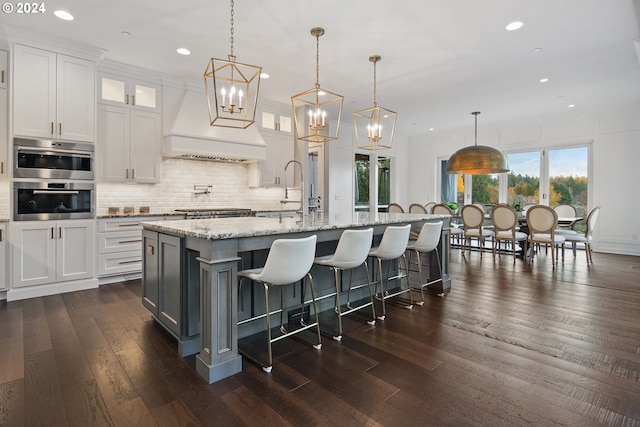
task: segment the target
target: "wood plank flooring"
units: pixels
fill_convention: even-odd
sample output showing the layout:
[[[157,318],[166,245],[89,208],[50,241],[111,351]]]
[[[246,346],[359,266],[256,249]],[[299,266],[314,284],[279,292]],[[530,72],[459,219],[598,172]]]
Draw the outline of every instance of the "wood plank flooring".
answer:
[[[271,375],[245,360],[243,372],[209,386],[195,372],[195,357],[179,358],[176,353],[174,340],[155,323],[141,303],[139,281],[105,285],[98,289],[0,304],[0,426],[478,426],[640,426],[640,257],[594,254],[595,264],[587,267],[583,251],[575,259],[568,251],[566,260],[552,272],[549,255],[539,254],[531,265],[504,255],[494,260],[489,252],[481,260],[477,251],[463,257],[454,248],[451,258],[452,291],[444,297],[429,296],[424,306],[408,310],[389,304],[387,318],[370,327],[359,317],[345,317],[345,334],[341,343],[325,338],[320,352],[292,338],[274,344],[275,360]]]

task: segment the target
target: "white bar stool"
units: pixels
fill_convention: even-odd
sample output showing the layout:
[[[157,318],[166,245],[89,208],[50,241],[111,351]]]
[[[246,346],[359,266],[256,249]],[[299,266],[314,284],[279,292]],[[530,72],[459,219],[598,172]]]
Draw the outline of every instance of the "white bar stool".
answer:
[[[412,309],[413,301],[408,283],[407,266],[405,253],[409,240],[411,227],[409,224],[404,226],[388,226],[385,230],[382,238],[378,247],[374,248],[369,252],[369,256],[376,258],[378,266],[377,270],[376,291],[377,298],[377,284],[380,282],[382,291],[379,298],[382,304],[382,316],[377,316],[379,320],[384,320],[386,313],[385,300],[406,292],[409,292],[411,303],[404,308]],[[400,265],[398,265],[398,276],[394,277],[400,279],[400,283],[403,277],[407,278],[407,289],[403,289],[392,294],[388,294],[385,285],[388,285],[391,267],[390,262],[403,257],[405,269],[405,275],[403,276],[400,270]],[[382,281],[382,260],[389,261],[389,265],[386,280]]]
[[[312,277],[309,272],[313,264],[316,246],[317,236],[313,235],[306,238],[294,239],[277,239],[272,244],[263,268],[258,268],[243,270],[238,272],[241,287],[243,277],[253,281],[262,283],[265,291],[266,316],[268,343],[268,365],[266,366],[252,356],[240,351],[246,357],[262,365],[265,372],[271,372],[273,363],[272,348],[272,343],[279,340],[312,327],[316,328],[318,341],[313,347],[317,349],[321,349],[321,338]],[[307,277],[310,288],[315,317],[315,322],[306,324],[304,320],[305,294],[306,286],[303,285],[301,327],[291,331],[287,331],[283,323],[283,285],[295,283]],[[280,286],[281,295],[280,322],[280,330],[282,335],[272,338],[270,316],[279,312],[277,311],[271,312],[269,306],[269,290],[270,286]],[[264,316],[257,316],[253,321]]]
[[[335,311],[338,316],[338,335],[332,338],[340,342],[343,333],[342,316],[346,315],[366,307],[371,306],[373,314],[371,321],[367,321],[368,324],[375,325],[376,318],[368,266],[366,260],[371,248],[373,233],[373,228],[361,230],[345,230],[342,234],[339,240],[334,254],[315,258],[314,263],[319,265],[323,265],[329,267],[334,271],[335,292]],[[362,265],[366,274],[367,284],[369,292],[370,302],[361,304],[355,308],[351,306],[350,295],[352,288],[352,281],[353,269]],[[342,312],[340,300],[340,288],[339,271],[349,269],[350,271],[346,310]],[[365,285],[361,285],[352,289],[357,289]]]
[[[406,249],[409,251],[409,264],[411,261],[411,253],[415,252],[417,260],[418,268],[419,287],[421,294],[422,301],[418,303],[418,305],[424,305],[424,298],[423,289],[424,287],[442,280],[442,273],[439,253],[437,247],[440,240],[442,230],[443,222],[439,221],[440,222],[428,222],[424,223],[416,241],[410,242]],[[422,269],[421,254],[433,252],[431,251],[435,251],[437,257],[438,269],[440,273],[438,278],[436,279],[423,282]]]

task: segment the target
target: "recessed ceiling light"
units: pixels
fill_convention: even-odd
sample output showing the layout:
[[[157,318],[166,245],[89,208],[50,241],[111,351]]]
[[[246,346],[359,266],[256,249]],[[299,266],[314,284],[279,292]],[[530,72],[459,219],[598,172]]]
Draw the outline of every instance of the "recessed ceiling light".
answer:
[[[434,128],[432,127],[427,130],[431,131],[434,131]]]
[[[54,10],[54,15],[60,19],[68,21],[70,21],[74,19],[73,14],[72,16],[69,12],[62,10],[56,10],[55,12]]]
[[[532,50],[534,53],[538,53],[542,51],[542,48],[535,48]]]
[[[574,108],[575,106],[575,104],[570,104],[569,103],[568,108]]]
[[[541,83],[545,83],[549,81],[549,79],[547,78],[541,78],[540,81]]]
[[[524,24],[522,22],[518,21],[515,21],[510,23],[505,27],[507,31],[512,31],[520,29]]]
[[[264,73],[264,72],[260,74],[260,78],[265,79],[267,79],[271,76],[267,73]]]
[[[186,48],[178,48],[176,52],[182,55],[190,55],[190,50]]]

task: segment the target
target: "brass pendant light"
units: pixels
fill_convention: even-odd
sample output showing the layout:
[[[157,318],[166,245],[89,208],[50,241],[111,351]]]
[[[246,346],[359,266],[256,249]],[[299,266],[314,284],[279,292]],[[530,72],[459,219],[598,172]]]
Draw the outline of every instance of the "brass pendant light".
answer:
[[[311,30],[311,35],[316,38],[316,78],[315,87],[291,97],[295,125],[296,139],[305,140],[309,142],[322,143],[338,139],[343,102],[343,96],[321,88],[319,82],[319,37],[324,34],[324,28],[316,27]]]
[[[450,158],[447,163],[446,173],[465,174],[475,175],[500,173],[509,172],[508,162],[505,156],[498,150],[491,147],[477,145],[477,116],[481,112],[473,112],[475,119],[475,142],[474,146],[466,147],[455,152]]]
[[[214,126],[245,129],[255,122],[255,115],[262,67],[236,62],[236,57],[234,53],[234,0],[231,0],[231,18],[230,53],[227,60],[211,58],[207,66],[204,76],[209,111],[210,125]]]
[[[352,113],[355,131],[356,147],[372,151],[377,150],[390,149],[392,146],[397,116],[396,112],[378,106],[377,101],[377,86],[376,65],[382,58],[378,55],[369,56],[369,61],[373,63],[374,72],[373,101],[373,106],[369,108]]]

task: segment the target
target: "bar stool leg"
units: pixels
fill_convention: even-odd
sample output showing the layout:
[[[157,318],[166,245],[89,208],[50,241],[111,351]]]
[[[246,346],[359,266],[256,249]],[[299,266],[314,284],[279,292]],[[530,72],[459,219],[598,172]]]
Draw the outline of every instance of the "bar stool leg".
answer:
[[[311,274],[307,273],[308,282],[310,288],[314,313],[316,330],[318,342],[316,345],[312,345],[315,349],[320,350],[322,346],[321,341],[321,332],[319,322],[318,311],[317,309],[315,295],[313,281]],[[306,287],[303,283],[303,302],[302,313],[304,313],[304,302],[305,300],[304,295]],[[308,326],[304,322],[304,318],[301,314],[301,326]]]
[[[268,349],[268,366],[262,368],[265,372],[270,373],[272,369],[273,362],[272,361],[272,346],[271,325],[270,318],[269,295],[269,286],[267,283],[263,283],[265,294],[266,321],[267,325]]]
[[[371,281],[368,267],[368,263],[364,260],[363,265],[366,276],[368,289],[370,297],[370,301],[372,310],[372,320],[366,322],[371,325],[375,325],[376,321],[375,307],[374,303],[373,294],[371,288]],[[350,295],[352,279],[352,275],[353,269],[350,272],[350,278],[348,292],[348,297],[347,306],[349,309],[353,309],[350,303]]]
[[[335,311],[338,317],[338,328],[339,332],[338,336],[333,336],[333,339],[337,341],[341,341],[343,332],[342,321],[342,317],[340,300],[339,275],[339,269],[334,267],[330,267],[334,270],[334,279],[336,291],[336,302]]]

